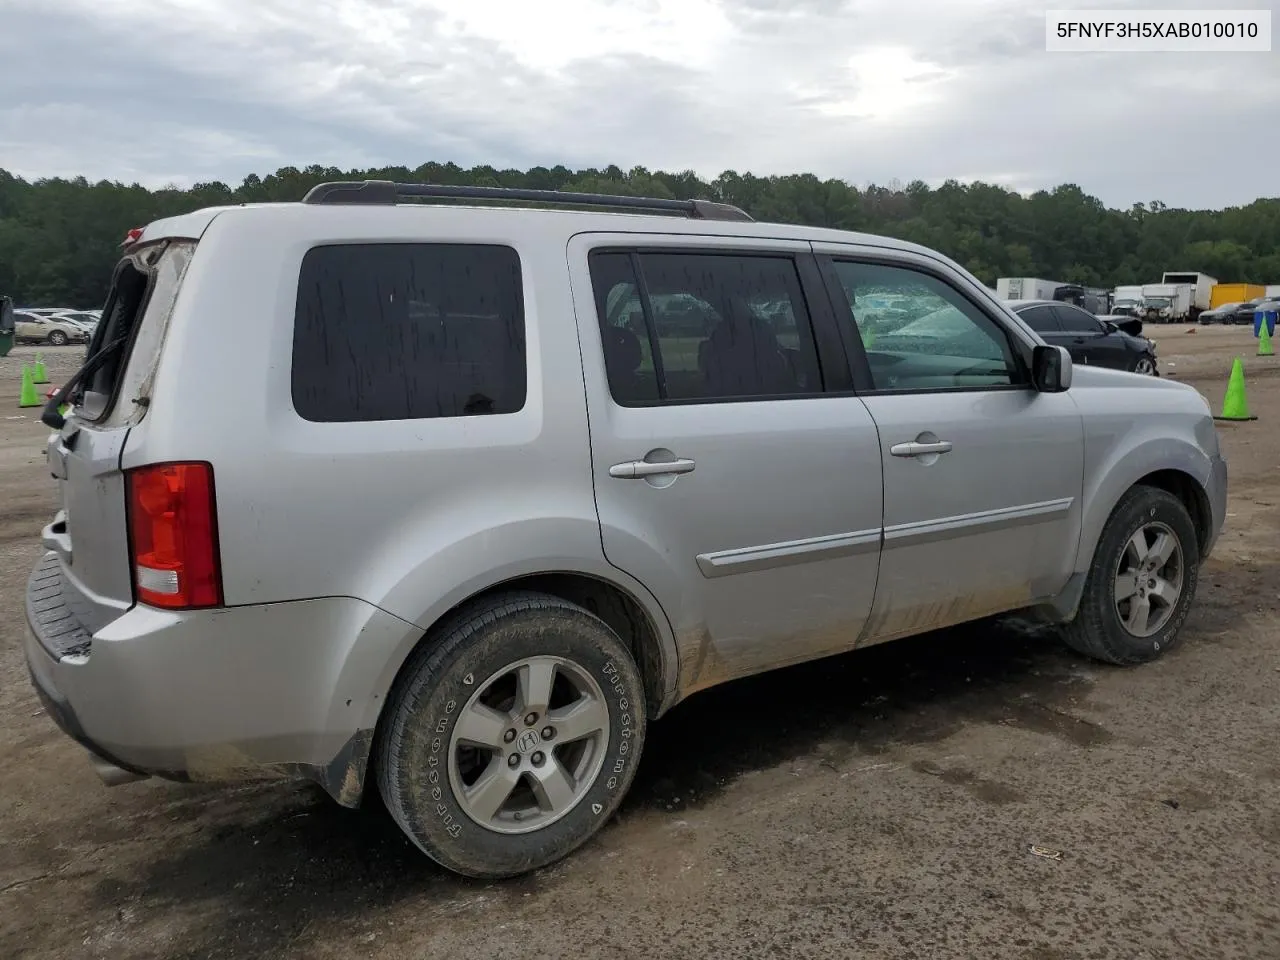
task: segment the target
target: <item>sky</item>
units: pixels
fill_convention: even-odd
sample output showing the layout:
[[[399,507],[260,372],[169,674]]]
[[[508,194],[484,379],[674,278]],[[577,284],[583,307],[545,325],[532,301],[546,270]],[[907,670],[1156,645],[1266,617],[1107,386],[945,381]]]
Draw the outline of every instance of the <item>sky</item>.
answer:
[[[858,184],[985,180],[1025,192],[1071,182],[1116,208],[1157,199],[1173,207],[1220,208],[1280,194],[1280,41],[1272,53],[1047,53],[1044,12],[1048,8],[1273,8],[1277,0],[1039,2],[1008,0],[317,0],[0,0],[0,167],[25,178],[87,176],[158,186],[216,180],[237,184],[248,174],[313,163],[345,169],[452,161],[461,165],[604,167],[692,170],[710,178],[727,169],[763,175],[809,172]]]

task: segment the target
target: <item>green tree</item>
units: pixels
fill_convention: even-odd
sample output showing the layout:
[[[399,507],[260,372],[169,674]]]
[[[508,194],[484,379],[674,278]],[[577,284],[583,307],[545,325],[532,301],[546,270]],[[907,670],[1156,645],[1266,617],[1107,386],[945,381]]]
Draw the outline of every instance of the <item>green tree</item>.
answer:
[[[641,167],[498,169],[487,164],[471,168],[431,161],[411,170],[403,166],[347,171],[321,166],[285,167],[264,176],[250,174],[238,185],[215,182],[150,190],[135,184],[55,178],[29,181],[0,169],[0,290],[22,304],[89,306],[101,303],[126,230],[160,218],[214,205],[297,200],[316,184],[326,181],[372,179],[717,200],[741,206],[759,220],[813,225],[892,236],[929,246],[955,259],[989,285],[999,276],[1034,276],[1095,285],[1156,282],[1165,270],[1201,270],[1226,281],[1280,283],[1280,199],[1266,199],[1220,211],[1176,209],[1157,201],[1135,204],[1126,210],[1110,209],[1072,183],[1024,196],[993,184],[949,181],[933,188],[921,181],[857,187],[849,182],[806,174],[762,177],[729,169],[709,181],[690,170],[666,172]]]

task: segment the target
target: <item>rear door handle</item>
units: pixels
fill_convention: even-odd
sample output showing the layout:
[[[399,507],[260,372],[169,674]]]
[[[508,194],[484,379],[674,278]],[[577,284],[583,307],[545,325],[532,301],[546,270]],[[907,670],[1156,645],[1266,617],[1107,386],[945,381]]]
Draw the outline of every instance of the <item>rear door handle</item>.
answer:
[[[942,454],[952,451],[952,443],[947,441],[925,442],[912,441],[895,444],[890,449],[891,456],[909,458],[933,454]]]
[[[673,461],[661,462],[654,462],[643,460],[630,461],[613,465],[609,469],[609,475],[614,478],[625,479],[635,479],[672,474],[686,474],[692,472],[695,467],[695,461],[687,459],[677,459]]]

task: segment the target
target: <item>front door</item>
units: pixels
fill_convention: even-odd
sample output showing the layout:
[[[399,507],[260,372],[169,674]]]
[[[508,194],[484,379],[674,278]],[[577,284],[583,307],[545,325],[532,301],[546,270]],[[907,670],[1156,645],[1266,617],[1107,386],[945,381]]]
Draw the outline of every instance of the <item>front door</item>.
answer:
[[[821,249],[833,257],[826,267],[834,297],[849,311],[842,318],[853,325],[854,362],[861,365],[865,401],[878,427],[884,473],[884,541],[876,599],[864,641],[876,642],[1022,607],[1060,592],[1072,573],[1080,529],[1084,428],[1070,393],[1040,394],[1029,385],[1027,365],[1008,323],[967,277],[936,260],[911,254],[885,254],[832,245]]]
[[[863,402],[849,393],[850,375],[814,258],[805,243],[717,239],[715,249],[691,246],[688,236],[582,235],[570,243],[569,260],[584,361],[597,506],[607,560],[647,586],[669,616],[679,645],[681,694],[747,674],[853,647],[871,610],[878,562],[882,503],[880,455],[875,426]]]
[[[1053,308],[1067,341],[1061,345],[1067,346],[1073,357],[1080,355],[1085,363],[1096,366],[1124,369],[1129,362],[1129,355],[1120,337],[1110,333],[1094,315],[1078,307],[1067,304],[1057,304]]]

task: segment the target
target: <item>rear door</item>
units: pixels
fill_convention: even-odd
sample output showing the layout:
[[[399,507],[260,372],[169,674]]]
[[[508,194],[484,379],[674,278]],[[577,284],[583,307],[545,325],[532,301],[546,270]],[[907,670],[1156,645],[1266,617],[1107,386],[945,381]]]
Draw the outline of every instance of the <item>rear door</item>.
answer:
[[[871,609],[878,563],[882,498],[879,442],[865,404],[851,393],[850,371],[807,243],[672,236],[582,235],[570,241],[569,259],[584,360],[596,498],[607,560],[646,585],[664,606],[680,646],[682,693],[745,674],[853,647]]]
[[[146,406],[135,402],[142,394],[157,361],[165,327],[195,243],[172,242],[155,244],[122,261],[115,272],[104,315],[90,352],[122,336],[127,344],[87,381],[61,431],[50,437],[46,452],[51,472],[57,480],[62,508],[44,532],[44,545],[58,554],[64,581],[64,597],[85,628],[93,633],[133,604],[132,576],[129,567],[124,477],[120,467],[121,452],[133,424],[142,416]]]
[[[1058,594],[1073,570],[1080,529],[1084,451],[1082,419],[1069,393],[1041,394],[1031,386],[1023,351],[1011,324],[970,279],[941,262],[918,254],[841,244],[815,244],[838,305],[864,400],[878,427],[884,474],[884,539],[877,592],[865,640],[879,642],[1018,608]],[[911,320],[894,329],[883,329],[864,347],[865,330],[879,322],[875,303],[892,299]]]

